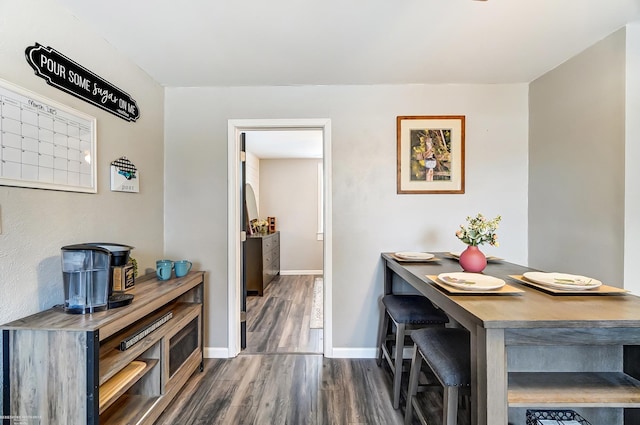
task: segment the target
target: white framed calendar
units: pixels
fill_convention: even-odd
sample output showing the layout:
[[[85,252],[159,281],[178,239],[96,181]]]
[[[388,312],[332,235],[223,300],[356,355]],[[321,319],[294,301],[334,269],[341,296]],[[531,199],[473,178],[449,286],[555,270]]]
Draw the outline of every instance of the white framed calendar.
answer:
[[[55,190],[93,193],[97,193],[96,138],[96,118],[2,80],[0,80],[0,185]]]

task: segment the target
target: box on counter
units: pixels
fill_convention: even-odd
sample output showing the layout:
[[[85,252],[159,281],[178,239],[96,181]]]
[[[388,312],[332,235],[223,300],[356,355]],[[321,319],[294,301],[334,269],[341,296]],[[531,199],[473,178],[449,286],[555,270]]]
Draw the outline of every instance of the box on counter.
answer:
[[[133,263],[129,263],[124,266],[116,266],[112,267],[113,291],[118,292],[124,292],[133,288],[135,283],[134,268]]]

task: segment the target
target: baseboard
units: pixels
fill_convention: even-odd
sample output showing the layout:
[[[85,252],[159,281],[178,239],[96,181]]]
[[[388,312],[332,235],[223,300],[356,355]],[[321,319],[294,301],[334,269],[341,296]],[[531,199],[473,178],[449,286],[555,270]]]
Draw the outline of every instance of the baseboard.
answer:
[[[377,357],[377,347],[346,348],[348,347],[339,348],[341,347],[334,347],[332,351],[332,358],[353,358],[357,359],[360,358],[364,359],[375,358]]]
[[[323,270],[281,270],[279,275],[323,275]]]
[[[207,358],[229,358],[229,351],[227,347],[204,347],[204,357]]]

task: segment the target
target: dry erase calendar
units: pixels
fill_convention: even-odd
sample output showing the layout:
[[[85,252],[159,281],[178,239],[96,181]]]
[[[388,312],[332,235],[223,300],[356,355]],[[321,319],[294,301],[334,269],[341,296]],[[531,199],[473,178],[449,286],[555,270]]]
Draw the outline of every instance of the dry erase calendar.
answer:
[[[0,80],[0,185],[95,193],[97,189],[96,168],[96,119],[66,106],[42,97],[5,81]]]

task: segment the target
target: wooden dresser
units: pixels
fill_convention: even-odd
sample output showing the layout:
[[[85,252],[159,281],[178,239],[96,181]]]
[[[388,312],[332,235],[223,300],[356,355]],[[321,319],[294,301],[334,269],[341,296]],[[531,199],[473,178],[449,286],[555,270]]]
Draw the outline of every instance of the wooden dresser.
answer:
[[[257,292],[261,297],[266,286],[280,273],[280,231],[276,232],[264,235],[257,234],[248,237],[246,243],[245,248],[246,282],[247,292]]]
[[[82,424],[92,425],[103,424],[152,424],[184,385],[192,374],[203,366],[202,326],[204,272],[193,271],[183,277],[161,282],[149,275],[143,277],[130,292],[136,296],[131,305],[91,314],[81,315],[68,314],[59,308],[54,308],[2,325],[2,377],[3,397],[2,416],[7,417],[38,418],[32,422],[53,425]]]

